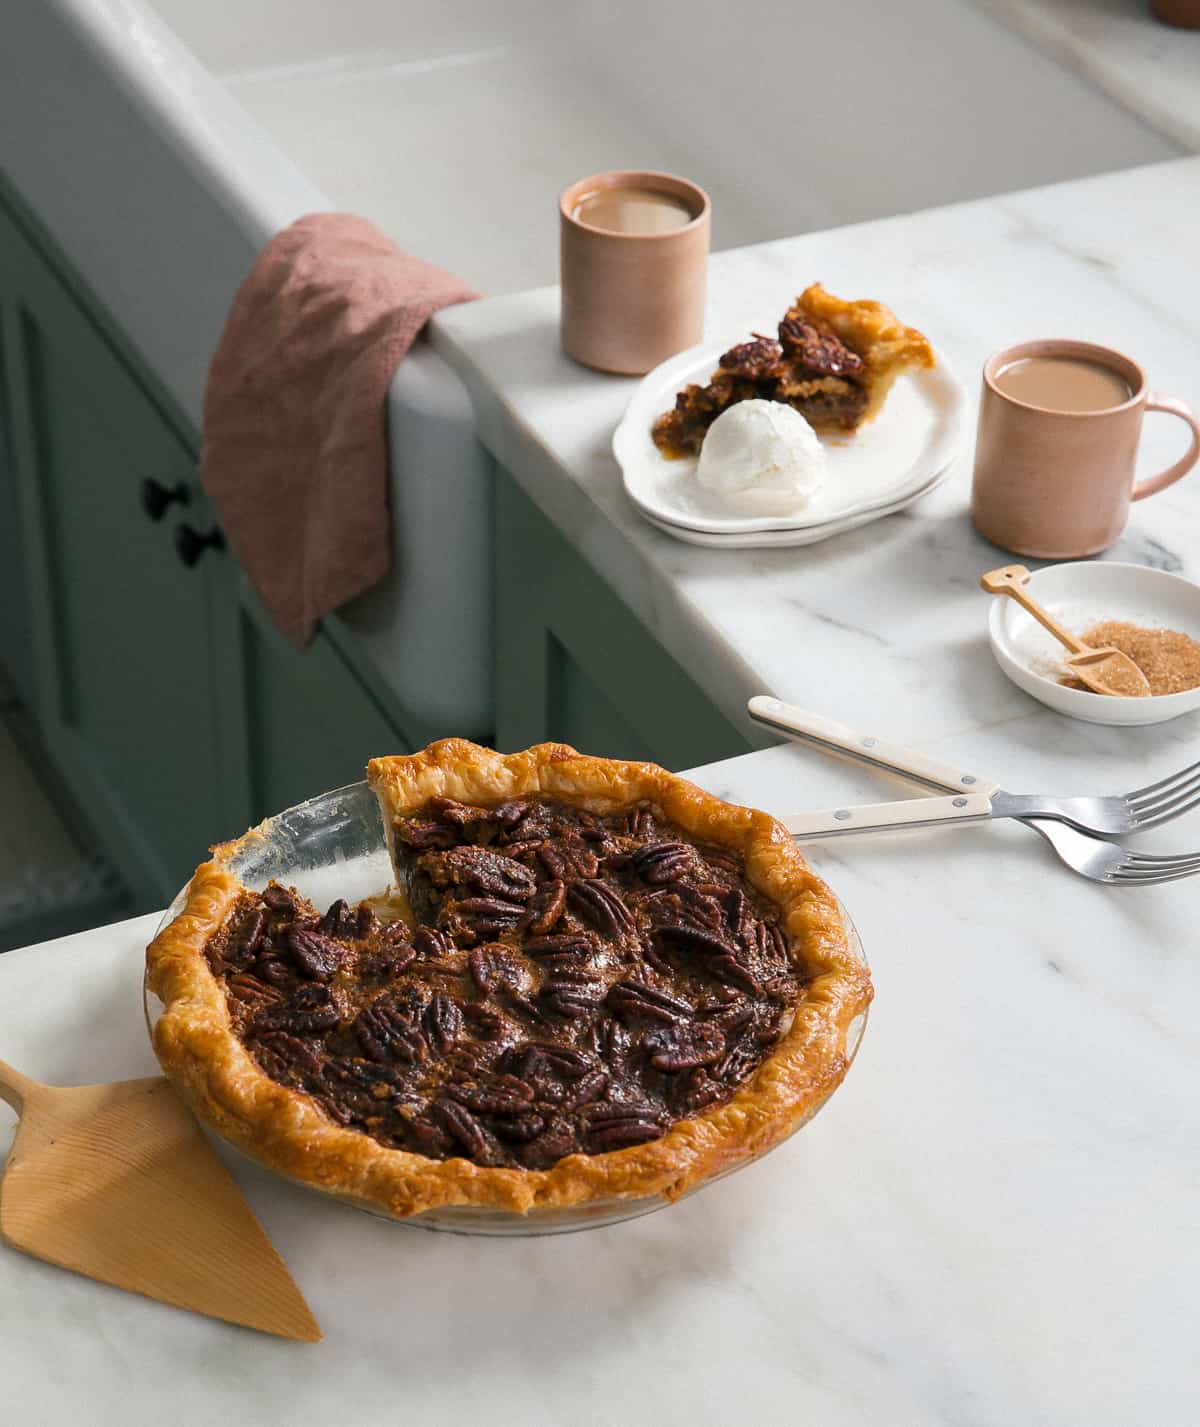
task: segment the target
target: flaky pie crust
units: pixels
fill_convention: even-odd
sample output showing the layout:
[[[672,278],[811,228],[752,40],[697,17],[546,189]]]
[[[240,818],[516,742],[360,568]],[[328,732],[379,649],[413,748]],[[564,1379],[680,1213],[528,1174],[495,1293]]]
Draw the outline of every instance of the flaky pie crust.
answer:
[[[381,804],[391,845],[393,820],[420,811],[435,794],[482,806],[539,793],[605,815],[646,800],[696,839],[742,853],[748,883],[778,907],[796,958],[811,978],[790,1030],[730,1100],[677,1123],[658,1140],[599,1155],[571,1154],[546,1171],[483,1167],[459,1156],[441,1161],[381,1145],[366,1134],[336,1125],[308,1097],[272,1080],[260,1069],[233,1032],[223,987],[209,968],[204,951],[244,889],[228,867],[238,849],[261,828],[218,848],[191,878],[182,912],[152,940],[146,955],[150,986],[165,1006],[153,1034],[160,1065],[201,1119],[219,1134],[273,1170],[399,1219],[448,1205],[486,1206],[519,1214],[615,1199],[660,1196],[670,1200],[786,1137],[838,1084],[848,1068],[847,1031],[872,998],[868,971],[850,947],[838,904],[781,825],[765,814],[728,804],[655,765],[583,756],[564,744],[545,744],[506,756],[458,739],[447,739],[416,754],[371,760],[366,774]]]
[[[830,293],[819,283],[814,283],[800,294],[787,316],[807,317],[818,327],[825,326],[863,360],[864,369],[860,379],[868,400],[859,424],[872,421],[882,408],[895,380],[907,371],[935,367],[933,348],[922,333],[902,323],[890,308],[875,300],[845,300]]]

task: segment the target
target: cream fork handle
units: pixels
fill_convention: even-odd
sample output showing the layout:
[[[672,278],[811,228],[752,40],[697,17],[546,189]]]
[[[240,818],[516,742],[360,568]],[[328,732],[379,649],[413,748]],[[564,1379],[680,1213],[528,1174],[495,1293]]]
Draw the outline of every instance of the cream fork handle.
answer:
[[[844,754],[861,763],[895,773],[934,788],[982,794],[989,797],[1001,789],[998,784],[982,775],[954,768],[922,753],[871,735],[866,735],[809,711],[768,696],[755,696],[748,701],[748,713],[758,722],[828,751]]]
[[[990,819],[992,812],[990,800],[986,794],[972,793],[941,797],[931,797],[880,804],[856,806],[777,818],[790,833],[801,840],[876,831],[899,831],[924,825],[979,821]]]

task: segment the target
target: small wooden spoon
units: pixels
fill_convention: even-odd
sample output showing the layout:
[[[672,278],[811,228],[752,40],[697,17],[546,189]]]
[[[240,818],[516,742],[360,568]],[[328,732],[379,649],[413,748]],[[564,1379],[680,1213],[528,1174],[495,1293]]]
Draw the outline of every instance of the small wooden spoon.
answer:
[[[1064,662],[1069,672],[1088,688],[1099,694],[1120,697],[1147,697],[1151,692],[1146,676],[1128,655],[1113,647],[1093,648],[1064,628],[1034,599],[1025,587],[1031,572],[1022,565],[1011,565],[985,573],[981,578],[981,587],[990,594],[1011,597],[1072,653]]]
[[[4,1172],[0,1209],[0,1235],[14,1247],[67,1269],[164,1302],[280,1336],[315,1343],[322,1333],[291,1277],[238,1188],[167,1079],[160,1077],[106,1084],[58,1088],[39,1084],[0,1060],[0,1096],[22,1116]]]

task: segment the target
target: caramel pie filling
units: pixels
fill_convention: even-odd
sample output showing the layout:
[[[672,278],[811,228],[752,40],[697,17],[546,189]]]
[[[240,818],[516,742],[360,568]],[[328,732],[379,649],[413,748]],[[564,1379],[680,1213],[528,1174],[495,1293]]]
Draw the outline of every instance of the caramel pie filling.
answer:
[[[222,979],[235,1032],[267,1076],[311,1097],[331,1119],[391,1146],[439,1159],[462,1156],[480,1165],[547,1169],[569,1153],[599,1154],[659,1138],[676,1122],[731,1097],[787,1031],[805,988],[774,910],[746,884],[737,855],[697,844],[648,806],[605,818],[543,798],[525,798],[486,809],[437,798],[418,816],[395,823],[398,861],[407,866],[412,919],[381,921],[371,902],[352,908],[338,900],[321,915],[294,891],[274,882],[261,893],[245,892],[206,951],[213,974]]]
[[[758,335],[724,353],[708,385],[690,385],[678,394],[675,407],[656,421],[651,434],[658,449],[670,459],[698,453],[710,425],[722,411],[739,401],[754,398],[778,401],[792,406],[819,431],[853,431],[861,422],[869,397],[861,381],[865,364],[834,332],[822,328],[793,307],[778,326],[778,340]]]

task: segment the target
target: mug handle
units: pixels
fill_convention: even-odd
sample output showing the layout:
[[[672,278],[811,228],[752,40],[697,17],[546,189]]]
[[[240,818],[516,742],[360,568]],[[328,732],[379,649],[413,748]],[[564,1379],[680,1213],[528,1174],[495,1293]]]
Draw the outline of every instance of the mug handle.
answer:
[[[1131,500],[1136,501],[1157,493],[1174,483],[1190,471],[1200,457],[1200,420],[1187,404],[1180,399],[1149,392],[1146,399],[1144,411],[1157,411],[1175,415],[1186,422],[1191,429],[1192,440],[1189,449],[1181,459],[1162,472],[1135,484],[1131,494]]]

